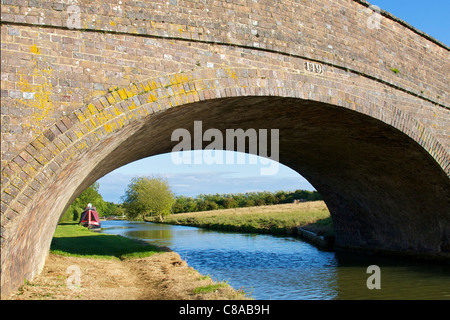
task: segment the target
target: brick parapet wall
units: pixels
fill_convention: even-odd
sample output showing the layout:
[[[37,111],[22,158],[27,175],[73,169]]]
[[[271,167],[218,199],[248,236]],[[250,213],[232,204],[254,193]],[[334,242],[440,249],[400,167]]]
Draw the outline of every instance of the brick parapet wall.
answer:
[[[448,106],[448,81],[445,81],[449,70],[449,51],[447,47],[386,13],[380,16],[380,29],[368,29],[368,21],[374,13],[363,1],[342,0],[338,1],[284,1],[280,2],[266,1],[214,1],[210,2],[174,0],[170,1],[123,1],[115,0],[93,6],[90,1],[77,1],[3,0],[2,11],[2,22],[61,28],[67,28],[73,16],[67,9],[72,2],[80,8],[80,28],[85,31],[101,31],[114,33],[167,38],[254,48],[311,59],[359,72],[394,85],[431,100]],[[400,72],[394,75],[392,69],[396,69]]]

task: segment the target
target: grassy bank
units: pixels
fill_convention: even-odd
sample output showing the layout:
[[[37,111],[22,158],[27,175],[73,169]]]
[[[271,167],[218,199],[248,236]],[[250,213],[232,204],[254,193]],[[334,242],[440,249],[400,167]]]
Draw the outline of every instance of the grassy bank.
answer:
[[[209,300],[250,299],[243,290],[235,290],[225,282],[216,282],[208,276],[202,275],[188,265],[177,253],[142,242],[124,237],[97,233],[73,223],[58,225],[51,245],[51,249],[42,272],[30,281],[26,280],[24,285],[8,297],[9,300],[160,300]],[[74,283],[74,278],[80,281]]]
[[[276,234],[296,234],[296,227],[301,227],[321,235],[333,235],[334,232],[329,212],[323,201],[314,201],[295,204],[287,204],[230,209],[217,210],[189,213],[175,214],[165,218],[164,223],[171,224],[176,224],[200,227],[217,230],[242,232]],[[145,221],[156,222],[160,222],[158,218],[149,217]]]
[[[58,225],[51,244],[50,252],[58,255],[91,258],[114,259],[139,258],[147,257],[157,252],[161,252],[160,248],[143,242],[115,235],[101,234],[91,231],[75,223],[66,223]]]

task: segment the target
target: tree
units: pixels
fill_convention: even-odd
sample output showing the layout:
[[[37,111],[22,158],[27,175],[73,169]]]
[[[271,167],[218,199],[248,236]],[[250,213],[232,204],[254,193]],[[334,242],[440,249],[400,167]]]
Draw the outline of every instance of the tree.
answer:
[[[199,211],[198,208],[197,204],[194,199],[190,198],[189,197],[190,201],[187,204],[186,208],[185,206],[185,212],[194,212]]]
[[[106,210],[107,205],[98,191],[99,189],[99,183],[95,181],[95,183],[83,191],[81,195],[75,199],[66,211],[60,221],[77,221],[88,204],[91,203],[98,211],[100,216],[104,216],[103,212],[105,208]]]
[[[223,200],[223,207],[226,209],[233,208],[237,207],[237,203],[234,199],[234,198],[230,196],[231,197],[225,197]]]
[[[125,215],[125,210],[122,205],[116,205],[115,209],[112,214],[112,215],[117,217],[121,217]]]
[[[271,205],[276,203],[276,197],[271,193],[267,192],[265,195],[264,200],[266,204]]]
[[[99,213],[100,216],[110,216],[117,215],[116,212],[118,210],[119,206],[119,204],[116,204],[112,202],[105,202],[105,205],[102,211],[100,212]]]
[[[161,221],[163,221],[164,216],[169,215],[172,207],[175,202],[175,197],[171,190],[167,180],[159,177],[136,177],[132,178],[131,182],[127,187],[123,201],[123,205],[126,210],[127,219],[142,219],[149,215],[158,216]]]

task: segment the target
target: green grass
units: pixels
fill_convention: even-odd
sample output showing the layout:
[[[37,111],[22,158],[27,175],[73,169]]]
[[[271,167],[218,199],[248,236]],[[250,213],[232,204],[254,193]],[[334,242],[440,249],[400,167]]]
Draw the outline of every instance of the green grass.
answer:
[[[334,231],[329,212],[323,201],[316,201],[299,204],[289,204],[255,207],[218,210],[191,213],[177,214],[172,215],[165,218],[164,223],[186,225],[217,230],[255,233],[278,234],[296,234],[296,227],[304,227],[321,235],[333,235]],[[148,217],[147,221],[160,222],[156,220]]]
[[[59,255],[91,258],[112,259],[120,259],[139,258],[146,257],[161,251],[158,247],[139,241],[115,235],[103,234],[91,231],[86,228],[74,223],[66,223],[58,225],[51,243],[50,252]]]
[[[221,288],[225,288],[229,286],[227,283],[215,283],[217,284],[213,284],[205,286],[195,288],[193,291],[194,294],[201,294],[213,292]]]
[[[218,282],[211,279],[212,278],[208,275],[202,275],[199,280],[208,280],[206,279],[213,281],[214,283],[208,285],[196,287],[193,291],[194,294],[205,294],[214,292],[219,289],[224,288],[231,288],[231,287],[226,280]],[[245,291],[243,287],[236,291],[236,298],[242,298],[242,297],[250,299],[252,294],[251,292],[246,290]]]

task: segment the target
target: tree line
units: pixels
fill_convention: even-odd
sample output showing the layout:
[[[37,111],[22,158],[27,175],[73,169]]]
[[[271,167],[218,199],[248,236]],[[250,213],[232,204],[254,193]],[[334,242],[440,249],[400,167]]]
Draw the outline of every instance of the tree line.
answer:
[[[85,190],[70,206],[64,214],[61,221],[78,221],[87,204],[90,203],[95,206],[98,212],[101,217],[110,216],[121,216],[125,215],[128,220],[141,220],[148,216],[158,216],[162,222],[165,215],[188,212],[192,212],[269,205],[291,203],[296,200],[303,201],[313,201],[322,199],[320,195],[317,191],[311,191],[303,190],[268,192],[270,191],[227,194],[201,194],[196,197],[178,196],[174,195],[167,180],[159,177],[134,177],[126,189],[125,194],[122,198],[122,203],[118,204],[104,201],[102,197],[98,192],[99,186],[97,182]]]
[[[172,208],[172,213],[178,213],[204,211],[220,209],[240,208],[245,207],[280,204],[291,203],[295,200],[306,201],[313,201],[322,199],[320,195],[317,191],[297,190],[293,191],[283,191],[271,192],[267,191],[259,192],[253,192],[230,194],[201,194],[196,197],[177,196],[174,204]]]

